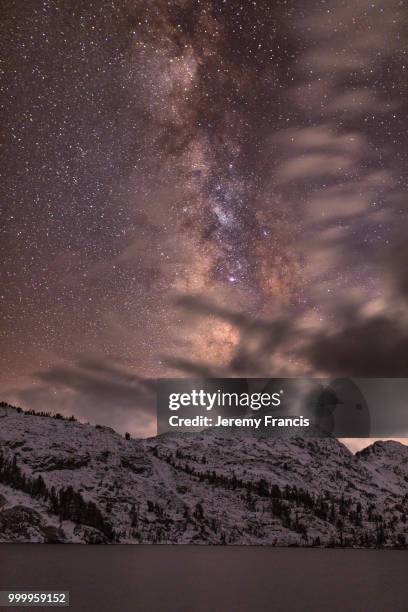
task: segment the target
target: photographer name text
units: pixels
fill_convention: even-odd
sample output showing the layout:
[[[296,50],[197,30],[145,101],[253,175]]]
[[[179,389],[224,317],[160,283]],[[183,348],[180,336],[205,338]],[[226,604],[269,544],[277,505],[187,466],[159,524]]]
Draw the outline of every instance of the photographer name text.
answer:
[[[309,419],[302,416],[290,417],[279,417],[268,415],[261,417],[226,417],[219,415],[216,419],[208,416],[182,417],[175,415],[169,416],[169,425],[176,428],[195,427],[199,428],[216,427],[226,428],[235,427],[250,428],[257,429],[262,426],[267,427],[309,427],[310,423]]]

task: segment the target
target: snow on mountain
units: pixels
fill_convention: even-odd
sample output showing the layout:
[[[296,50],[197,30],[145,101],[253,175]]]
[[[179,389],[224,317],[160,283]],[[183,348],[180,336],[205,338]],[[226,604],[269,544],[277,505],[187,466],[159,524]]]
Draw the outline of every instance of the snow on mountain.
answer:
[[[156,543],[241,544],[349,546],[406,546],[408,539],[408,447],[395,442],[378,442],[354,455],[336,439],[300,438],[267,438],[244,435],[219,436],[213,431],[196,434],[168,434],[145,440],[127,440],[108,427],[93,426],[59,418],[29,414],[6,405],[0,408],[0,541],[30,541]]]

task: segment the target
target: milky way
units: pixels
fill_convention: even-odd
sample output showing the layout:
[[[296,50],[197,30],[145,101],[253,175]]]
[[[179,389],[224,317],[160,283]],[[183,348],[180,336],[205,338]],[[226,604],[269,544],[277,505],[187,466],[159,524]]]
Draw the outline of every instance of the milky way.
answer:
[[[3,148],[1,270],[2,328],[2,385],[4,398],[28,407],[58,410],[141,434],[153,431],[152,409],[134,403],[137,378],[202,371],[225,375],[340,374],[367,376],[406,375],[407,250],[405,246],[408,134],[406,112],[408,59],[406,2],[330,1],[281,1],[235,2],[199,0],[152,1],[36,2],[9,2],[4,12],[2,111],[4,115]]]

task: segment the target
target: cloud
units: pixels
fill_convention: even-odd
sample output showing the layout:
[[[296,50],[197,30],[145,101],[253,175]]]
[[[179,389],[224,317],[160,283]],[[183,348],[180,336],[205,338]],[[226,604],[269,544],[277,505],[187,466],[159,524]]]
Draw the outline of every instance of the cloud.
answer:
[[[303,63],[305,68],[312,67],[314,72],[324,74],[328,72],[335,71],[338,77],[344,72],[348,72],[361,69],[365,66],[366,60],[363,55],[359,53],[357,49],[334,48],[328,45],[325,50],[319,49],[310,52],[303,57]]]
[[[277,170],[277,182],[288,182],[300,180],[310,180],[321,177],[336,176],[341,175],[344,171],[351,167],[353,160],[346,156],[320,153],[310,153],[305,155],[295,157],[283,163]]]
[[[408,373],[406,358],[408,351],[408,334],[401,325],[386,316],[380,316],[365,318],[354,312],[349,321],[340,329],[332,333],[327,329],[322,330],[313,335],[308,343],[301,349],[301,353],[314,367],[318,371],[328,372],[332,376],[377,377],[406,377]]]
[[[405,306],[408,300],[408,247],[404,238],[397,244],[392,245],[385,251],[385,261],[388,272],[387,278],[392,288],[394,294],[402,301]]]
[[[387,100],[371,90],[361,88],[337,94],[328,104],[326,108],[327,112],[348,112],[354,115],[358,115],[369,112],[384,113],[394,110],[399,106],[395,101]]]
[[[304,42],[304,52],[296,63],[296,80],[290,91],[291,100],[298,107],[297,124],[279,132],[272,140],[272,150],[281,161],[275,165],[274,187],[287,209],[296,209],[298,215],[293,222],[298,229],[297,248],[301,255],[304,296],[302,317],[322,330],[322,336],[311,336],[292,361],[309,362],[311,369],[324,367],[319,360],[318,350],[339,348],[339,362],[344,338],[358,329],[362,340],[374,325],[388,327],[392,338],[401,337],[404,347],[404,331],[394,319],[397,315],[394,301],[400,303],[405,279],[403,271],[396,273],[401,277],[399,291],[389,288],[395,281],[385,260],[388,247],[399,239],[398,219],[405,204],[405,196],[398,182],[399,161],[389,153],[394,150],[391,135],[395,112],[400,103],[398,92],[378,86],[385,71],[391,66],[404,36],[401,26],[404,22],[401,3],[393,0],[385,7],[362,0],[357,0],[352,6],[335,1],[326,4],[325,10],[313,8],[295,22],[295,29]],[[381,301],[384,307],[376,321],[368,306]],[[388,349],[380,343],[377,353],[379,362],[386,361]],[[387,255],[398,266],[405,266],[405,255]],[[351,302],[355,311],[348,323],[343,320],[344,314],[350,312]],[[372,362],[366,369],[376,370]],[[356,366],[362,369],[356,354]]]
[[[239,331],[239,340],[229,362],[222,375],[251,375],[266,376],[310,374],[317,375],[363,377],[406,377],[408,373],[406,358],[408,351],[408,325],[406,307],[408,296],[408,249],[402,240],[398,247],[393,247],[379,257],[377,263],[382,272],[383,286],[383,300],[366,301],[356,287],[355,293],[348,291],[340,295],[336,303],[329,298],[331,304],[330,317],[316,318],[311,311],[290,315],[283,313],[269,319],[255,319],[243,313],[220,307],[199,298],[183,298],[178,302],[182,308],[209,319],[215,317],[226,321]],[[198,371],[203,364],[197,363],[179,362],[180,369],[190,370],[194,368]],[[335,264],[329,261],[328,268],[332,270]]]
[[[335,180],[344,176],[347,171],[356,167],[363,156],[367,156],[369,149],[365,138],[362,134],[354,132],[341,132],[329,124],[323,124],[319,126],[304,128],[293,128],[279,132],[273,139],[274,144],[287,159],[279,165],[275,175],[277,183],[289,183],[293,181],[302,181],[306,184],[318,178],[329,180]]]
[[[82,421],[110,426],[121,433],[128,431],[136,435],[155,435],[156,429],[154,383],[134,375],[125,368],[115,363],[99,359],[80,360],[72,365],[57,365],[37,373],[37,384],[17,390],[10,390],[6,395],[9,401],[37,410],[59,411],[66,416],[73,414]]]
[[[320,193],[311,200],[307,206],[307,213],[311,219],[317,221],[338,219],[345,218],[360,214],[366,211],[369,207],[369,201],[367,197],[361,194],[354,194],[352,190],[344,189],[342,193],[337,194],[333,193]]]

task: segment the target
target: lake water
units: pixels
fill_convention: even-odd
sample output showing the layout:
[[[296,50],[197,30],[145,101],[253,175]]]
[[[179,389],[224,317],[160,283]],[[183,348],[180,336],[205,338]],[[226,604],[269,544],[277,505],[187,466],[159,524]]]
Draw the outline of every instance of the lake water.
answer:
[[[408,610],[408,551],[323,550],[315,549],[279,549],[263,547],[141,546],[0,545],[0,590],[14,589],[29,590],[36,589],[70,591],[71,604],[69,609],[81,612],[157,612],[206,612],[311,611],[396,612]],[[14,609],[1,607],[5,611]]]

